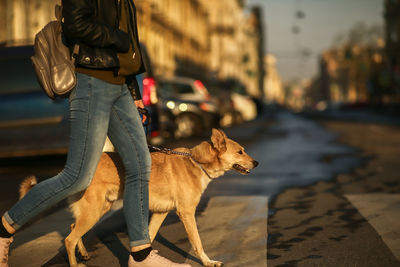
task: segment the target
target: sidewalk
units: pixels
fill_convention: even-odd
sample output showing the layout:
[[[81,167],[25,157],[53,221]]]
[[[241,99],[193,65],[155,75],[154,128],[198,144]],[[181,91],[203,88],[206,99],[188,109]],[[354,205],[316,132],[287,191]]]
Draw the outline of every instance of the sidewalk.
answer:
[[[245,262],[247,266],[262,267],[266,266],[266,254],[268,198],[264,197],[215,197],[210,200],[205,210],[196,217],[202,241],[206,252],[211,259],[223,261],[228,266],[242,266]],[[73,221],[68,209],[61,209],[22,230],[15,238],[10,255],[10,267],[68,266],[63,241],[69,232],[70,225]],[[107,215],[85,236],[84,241],[91,256],[90,260],[84,264],[91,266],[126,266],[128,255],[128,243],[122,211],[122,201],[118,201],[114,206],[112,211]],[[174,216],[169,216],[163,225],[153,247],[159,250],[160,254],[178,262],[187,262],[195,266],[201,266],[188,241],[181,222],[178,222]]]

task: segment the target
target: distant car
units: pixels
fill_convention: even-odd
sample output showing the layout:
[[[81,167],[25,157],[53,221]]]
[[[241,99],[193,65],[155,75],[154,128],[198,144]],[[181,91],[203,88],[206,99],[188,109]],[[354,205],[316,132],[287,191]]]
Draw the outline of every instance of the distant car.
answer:
[[[170,114],[174,120],[173,136],[177,138],[201,134],[206,129],[218,126],[220,116],[218,112],[216,104],[212,101],[207,89],[200,80],[182,77],[175,77],[173,78],[165,78],[157,80],[157,92],[159,100],[159,107],[162,111],[163,114]]]
[[[141,44],[142,57],[146,68],[146,73],[137,76],[138,81],[141,88],[143,102],[145,106],[149,111],[151,119],[151,124],[147,127],[149,139],[150,143],[161,143],[167,138],[173,138],[188,137],[194,135],[201,134],[203,130],[214,126],[218,126],[218,114],[216,105],[212,102],[208,91],[201,81],[189,78],[179,77],[168,78],[156,77],[153,72],[152,62],[145,45]]]
[[[252,98],[245,94],[242,94],[234,92],[231,96],[233,103],[234,108],[240,113],[241,118],[245,121],[249,121],[255,119],[257,116],[257,107],[255,103]]]
[[[137,76],[138,83],[141,89],[142,99],[144,104],[150,115],[150,124],[146,128],[148,136],[149,142],[155,144],[163,142],[165,138],[171,137],[171,133],[175,127],[173,115],[169,111],[162,108],[159,102],[159,99],[156,79],[154,74],[151,60],[146,47],[142,42],[141,44],[142,58],[146,68],[146,72]]]
[[[231,100],[232,98],[234,108],[240,113],[242,118],[244,121],[248,121],[252,120],[256,118],[258,114],[257,110],[257,106],[256,104],[251,97],[247,94],[244,86],[239,83],[236,83],[230,88],[231,92]]]
[[[228,127],[239,124],[243,121],[242,114],[235,109],[233,100],[232,99],[232,95],[230,91],[222,87],[217,86],[213,86],[209,87],[210,90],[215,103],[217,104],[218,110],[221,118],[219,123],[221,127]]]
[[[221,119],[220,123],[222,127],[228,127],[232,125],[240,124],[244,121],[249,121],[254,119],[258,116],[257,104],[254,99],[247,95],[246,90],[244,86],[240,81],[233,79],[229,79],[225,81],[222,81],[218,84],[211,87],[211,91],[213,92],[213,96],[218,104],[218,107],[221,115]]]

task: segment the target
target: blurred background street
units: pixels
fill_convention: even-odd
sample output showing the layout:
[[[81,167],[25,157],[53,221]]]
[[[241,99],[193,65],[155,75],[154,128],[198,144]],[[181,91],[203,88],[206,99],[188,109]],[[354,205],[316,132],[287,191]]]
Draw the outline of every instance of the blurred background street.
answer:
[[[206,252],[211,258],[222,261],[228,266],[356,266],[400,266],[400,38],[400,0],[352,0],[346,1],[280,0],[135,0],[142,51],[147,72],[137,77],[145,106],[150,111],[151,123],[146,129],[149,144],[171,148],[191,147],[209,138],[212,128],[222,128],[228,136],[241,144],[261,164],[247,177],[231,171],[209,185],[198,208],[197,221]],[[62,171],[68,149],[69,124],[68,100],[60,98],[53,101],[45,95],[37,82],[30,60],[35,35],[54,15],[54,6],[60,0],[0,0],[0,133],[0,213],[6,211],[17,199],[18,184],[28,175],[35,175],[42,181]],[[63,242],[72,221],[66,202],[62,202],[33,222],[17,235],[11,253],[11,266],[68,266]],[[87,266],[126,266],[128,240],[119,201],[112,212],[84,237],[92,256]],[[178,261],[201,266],[176,215],[170,214],[154,244],[161,254]]]

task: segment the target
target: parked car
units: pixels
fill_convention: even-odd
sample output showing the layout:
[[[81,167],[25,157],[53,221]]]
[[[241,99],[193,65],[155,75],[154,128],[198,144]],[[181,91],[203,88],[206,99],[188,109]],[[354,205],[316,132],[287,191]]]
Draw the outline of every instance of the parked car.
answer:
[[[148,53],[145,45],[141,44],[143,59],[147,72],[136,77],[141,87],[142,97],[145,106],[150,112],[151,122],[147,129],[151,143],[158,143],[162,142],[164,138],[175,138],[186,137],[202,133],[204,129],[210,128],[218,125],[219,116],[216,105],[212,102],[208,91],[201,81],[189,78],[181,77],[174,77],[170,78],[156,77],[153,72],[152,62]]]
[[[209,87],[212,97],[214,101],[217,105],[220,116],[220,120],[219,123],[221,127],[231,127],[229,126],[240,124],[243,120],[241,113],[235,109],[235,108],[231,93],[230,91],[222,87],[217,86],[213,86]]]
[[[68,136],[69,132],[68,119],[68,103],[66,99],[59,98],[54,101],[47,97],[38,83],[31,62],[30,58],[33,54],[33,46],[20,46],[18,47],[0,47],[0,54],[0,157],[21,156],[44,154],[66,153],[68,145]]]
[[[173,115],[169,112],[165,112],[160,106],[158,94],[156,78],[154,74],[151,60],[146,47],[142,42],[141,44],[142,58],[146,68],[146,72],[137,76],[137,79],[141,90],[142,98],[144,104],[146,108],[149,112],[150,118],[150,124],[146,128],[147,133],[149,141],[154,144],[161,143],[163,142],[165,138],[169,138],[171,132],[175,127]]]
[[[19,156],[60,153],[65,154],[68,148],[69,125],[68,114],[68,100],[63,98],[52,100],[43,92],[36,78],[30,58],[33,54],[33,46],[8,47],[0,47],[0,157]],[[138,81],[142,91],[143,102],[150,111],[151,123],[148,128],[151,141],[164,136],[176,137],[183,137],[201,133],[203,129],[218,125],[218,115],[215,104],[210,101],[207,90],[200,81],[186,78],[156,79],[153,74],[150,61],[146,52],[143,53],[144,62],[148,65],[147,72],[137,76]]]
[[[160,114],[160,120],[163,121],[163,117],[173,121],[172,128],[169,128],[169,132],[176,138],[187,137],[201,134],[204,130],[219,126],[219,116],[217,106],[212,101],[207,89],[200,80],[182,77],[175,77],[171,78],[161,78],[157,79],[157,86],[158,106]]]
[[[218,106],[221,117],[220,124],[223,127],[227,127],[239,124],[243,122],[255,119],[258,114],[257,105],[255,101],[251,97],[247,95],[245,88],[239,81],[232,79],[228,79],[210,87],[213,97]]]
[[[226,83],[227,88],[230,90],[234,108],[240,113],[241,117],[244,121],[248,121],[252,120],[256,118],[258,114],[257,110],[257,106],[256,104],[251,97],[247,94],[245,86],[240,82],[235,80],[231,80]]]
[[[255,103],[252,98],[245,94],[237,92],[233,92],[231,96],[235,110],[237,110],[240,114],[241,118],[245,121],[249,121],[255,119],[257,116],[257,107]]]
[[[36,76],[30,58],[33,54],[33,45],[9,47],[0,47],[0,157],[27,156],[31,155],[54,154],[64,154],[68,151],[69,129],[69,121],[68,100],[65,98],[57,98],[53,101],[45,94],[37,81]],[[152,73],[150,67],[148,72],[137,76],[140,87],[145,90],[151,87],[151,81]],[[153,122],[149,130],[158,131],[158,120],[157,109],[150,109]],[[144,93],[144,101],[148,101],[146,98],[148,94]]]

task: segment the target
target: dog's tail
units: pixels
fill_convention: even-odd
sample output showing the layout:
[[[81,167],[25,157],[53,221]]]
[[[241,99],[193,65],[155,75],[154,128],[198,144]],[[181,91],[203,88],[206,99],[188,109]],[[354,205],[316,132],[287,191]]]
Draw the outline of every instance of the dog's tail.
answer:
[[[30,176],[26,178],[25,178],[20,185],[19,192],[19,199],[23,198],[28,192],[29,191],[37,184],[37,180],[35,176]]]

